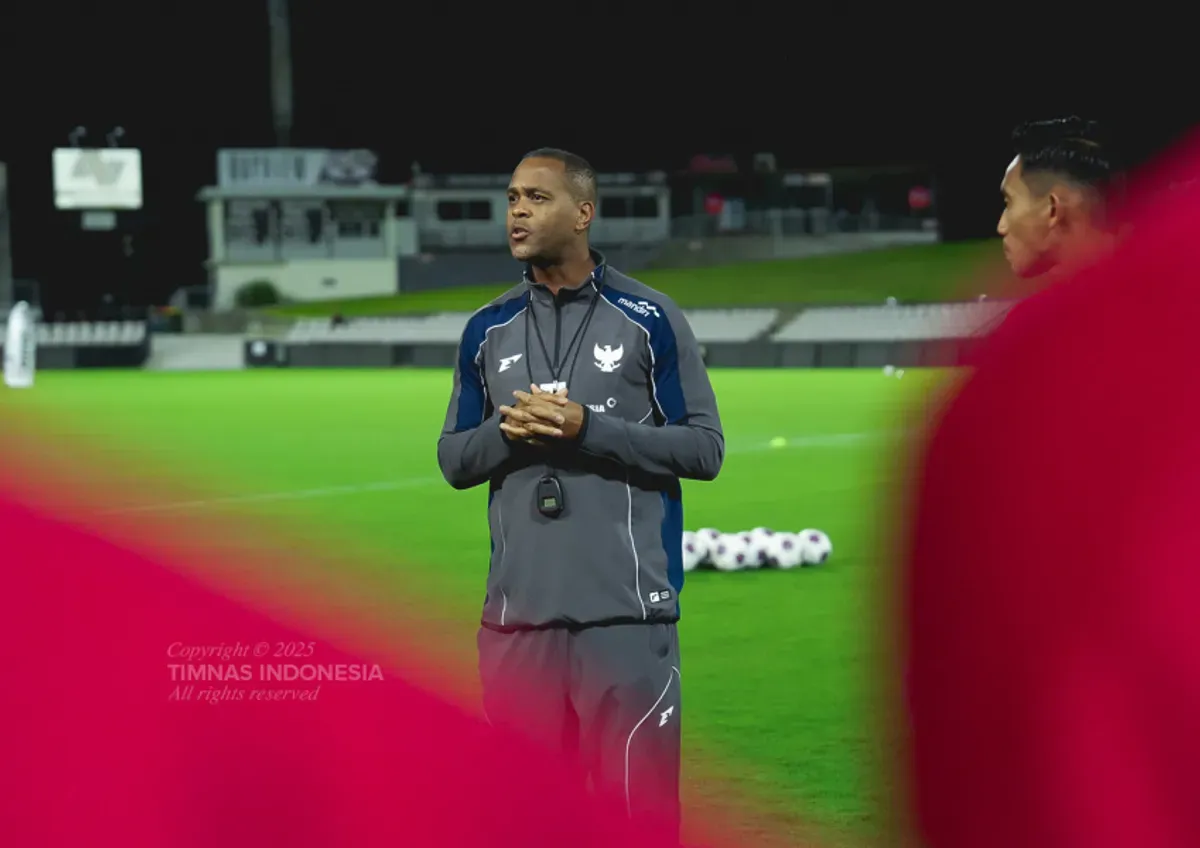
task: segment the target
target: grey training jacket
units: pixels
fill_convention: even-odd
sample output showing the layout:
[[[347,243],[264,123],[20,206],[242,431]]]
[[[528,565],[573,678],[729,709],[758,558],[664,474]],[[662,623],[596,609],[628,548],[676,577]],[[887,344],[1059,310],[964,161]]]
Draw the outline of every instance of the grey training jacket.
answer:
[[[463,332],[446,421],[438,445],[438,460],[445,479],[458,490],[489,482],[488,512],[492,551],[481,623],[488,628],[510,630],[637,621],[667,622],[679,619],[678,597],[683,585],[682,554],[683,511],[679,478],[714,480],[723,463],[724,441],[716,401],[694,334],[679,308],[668,297],[609,267],[595,250],[596,269],[579,288],[561,290],[556,297],[526,274],[523,282],[473,314]],[[580,439],[537,447],[509,440],[500,428],[499,406],[514,404],[513,390],[528,390],[531,382],[551,391],[556,386],[551,363],[559,363],[558,381],[567,385],[569,398],[586,408]],[[561,483],[565,510],[556,519],[541,515],[536,506],[538,484],[549,468]]]

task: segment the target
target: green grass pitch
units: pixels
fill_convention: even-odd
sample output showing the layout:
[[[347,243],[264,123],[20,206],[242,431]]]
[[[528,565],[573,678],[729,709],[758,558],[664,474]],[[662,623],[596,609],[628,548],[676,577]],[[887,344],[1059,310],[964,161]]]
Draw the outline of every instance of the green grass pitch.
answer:
[[[819,304],[879,304],[892,295],[904,302],[929,302],[970,299],[986,293],[969,285],[998,263],[1000,254],[994,240],[972,242],[924,245],[714,267],[646,269],[633,275],[646,284],[669,295],[683,308],[750,307]],[[324,316],[339,312],[349,317],[444,311],[471,311],[507,290],[520,279],[516,263],[511,281],[488,285],[409,293],[388,297],[289,304],[273,311],[286,316]]]
[[[693,571],[681,596],[687,755],[718,762],[722,773],[776,807],[841,834],[867,836],[881,827],[877,805],[887,790],[877,779],[877,652],[883,635],[877,602],[889,576],[885,537],[891,487],[896,483],[914,410],[941,375],[909,370],[901,380],[874,371],[729,370],[712,372],[726,431],[727,455],[723,472],[714,483],[685,483],[685,526],[739,530],[761,525],[787,530],[817,527],[830,533],[835,549],[831,562],[820,568],[728,574]],[[90,442],[137,473],[180,476],[200,486],[208,502],[178,508],[255,511],[302,526],[323,544],[346,546],[354,568],[377,569],[410,591],[426,592],[443,616],[461,626],[462,650],[472,651],[488,556],[484,488],[457,493],[440,479],[434,450],[451,384],[448,371],[252,371],[235,373],[43,372],[32,391],[0,391],[0,414],[36,415],[47,438]],[[171,504],[145,504],[169,513]],[[770,446],[781,435],[788,446]]]

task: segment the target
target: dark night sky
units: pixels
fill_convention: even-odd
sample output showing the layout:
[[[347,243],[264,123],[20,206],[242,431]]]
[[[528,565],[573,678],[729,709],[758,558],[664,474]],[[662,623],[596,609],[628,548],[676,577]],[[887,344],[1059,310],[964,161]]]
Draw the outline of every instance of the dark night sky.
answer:
[[[720,39],[701,22],[677,19],[653,38],[601,33],[596,26],[557,19],[542,27],[526,12],[518,22],[476,24],[477,35],[464,36],[461,5],[451,10],[459,19],[434,20],[430,7],[356,0],[292,0],[295,112],[293,147],[368,147],[380,153],[383,179],[402,179],[414,158],[427,170],[506,172],[523,151],[545,144],[577,149],[601,171],[679,168],[694,153],[775,152],[782,167],[816,167],[843,164],[928,164],[936,167],[944,199],[983,222],[998,214],[996,184],[1007,160],[1007,134],[1016,119],[1079,109],[1119,125],[1141,147],[1150,150],[1187,121],[1163,114],[1134,91],[1097,101],[1094,90],[1071,98],[1055,85],[1057,101],[1011,96],[997,78],[957,63],[948,75],[932,55],[917,68],[908,53],[893,55],[836,39],[809,38],[776,48],[760,40],[739,40],[720,19]],[[87,284],[91,250],[74,217],[52,210],[50,152],[77,123],[94,129],[93,139],[118,122],[128,131],[122,143],[143,149],[146,207],[140,226],[139,252],[161,300],[175,287],[203,282],[204,217],[194,192],[214,180],[216,148],[271,146],[266,0],[209,0],[191,3],[132,0],[95,4],[66,2],[5,4],[0,21],[0,159],[9,163],[15,273],[53,287]],[[698,26],[699,35],[685,36],[683,24]],[[552,37],[554,25],[574,35]]]

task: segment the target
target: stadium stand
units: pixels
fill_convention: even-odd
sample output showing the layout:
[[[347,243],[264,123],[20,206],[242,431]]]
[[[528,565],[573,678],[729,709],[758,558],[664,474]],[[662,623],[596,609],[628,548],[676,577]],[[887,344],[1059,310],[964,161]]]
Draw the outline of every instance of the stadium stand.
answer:
[[[123,321],[121,322],[87,322],[41,323],[37,325],[37,340],[39,346],[80,346],[137,345],[145,341],[148,332],[146,322]],[[4,344],[7,328],[0,325],[0,346]]]
[[[773,364],[784,367],[951,367],[965,364],[974,340],[998,324],[1013,304],[1006,301],[977,301],[979,302],[808,309],[789,321],[771,336],[771,346],[777,357]]]
[[[1002,318],[1012,304],[1004,301],[983,301],[979,302],[902,306],[821,308],[807,309],[773,333],[772,340],[778,342],[876,342],[966,338],[977,334]]]
[[[295,322],[286,335],[285,340],[288,344],[352,343],[437,343],[456,344],[471,313],[442,313],[428,316],[382,317],[357,318],[336,325],[327,319],[306,319]]]
[[[709,367],[951,367],[965,363],[973,339],[1000,321],[1012,304],[1003,300],[974,302],[910,305],[824,307],[805,310],[779,327],[780,310],[766,308],[685,310]],[[288,364],[306,367],[331,367],[418,365],[445,367],[452,364],[461,332],[470,314],[454,312],[423,316],[361,318],[335,322],[325,318],[297,321],[282,341],[283,350],[263,348],[247,360],[251,366],[266,367]]]
[[[150,351],[151,335],[146,321],[103,321],[99,322],[40,322],[36,326],[38,348],[37,361],[39,368],[118,367],[136,367],[145,363]],[[0,349],[4,345],[8,328],[0,322]]]
[[[298,321],[289,329],[285,341],[291,344],[345,343],[418,344],[438,343],[457,344],[470,313],[441,313],[425,316],[356,318],[344,323],[335,323],[327,319],[305,319]],[[685,313],[699,342],[704,343],[750,342],[764,335],[776,320],[779,312],[774,309],[691,310]]]
[[[779,317],[778,309],[725,309],[684,311],[687,319],[700,343],[749,342],[764,336]]]
[[[471,312],[448,312],[422,316],[354,318],[348,321],[334,321],[327,318],[297,320],[279,342],[263,339],[248,340],[246,350],[247,367],[278,367],[282,365],[305,367],[386,367],[405,365],[445,367],[453,365],[458,343]],[[767,334],[779,317],[779,310],[768,308],[685,311],[687,318],[710,364],[757,366],[769,365],[773,356]]]

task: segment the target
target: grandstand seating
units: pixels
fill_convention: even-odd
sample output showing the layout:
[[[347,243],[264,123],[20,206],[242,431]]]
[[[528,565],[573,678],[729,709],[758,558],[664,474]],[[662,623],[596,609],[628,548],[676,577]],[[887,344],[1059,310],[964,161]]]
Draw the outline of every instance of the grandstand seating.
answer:
[[[817,308],[805,310],[772,335],[772,342],[786,342],[898,341],[965,338],[980,332],[999,321],[1011,306],[1010,302],[998,301],[901,306],[888,306]]]
[[[37,327],[38,346],[57,347],[118,346],[139,345],[145,340],[147,332],[147,324],[141,321],[115,321],[113,322],[85,322],[39,323]],[[5,342],[6,326],[0,325],[0,346]]]
[[[444,343],[457,344],[470,313],[441,313],[427,316],[357,318],[335,326],[329,319],[303,319],[296,322],[287,333],[286,340],[290,344],[333,343]],[[748,342],[764,334],[778,317],[776,309],[735,309],[731,310],[704,310],[685,313],[700,343]]]
[[[767,332],[779,317],[778,309],[726,309],[685,311],[685,315],[700,343],[743,342],[752,341]]]
[[[428,316],[380,317],[357,318],[335,325],[328,319],[303,319],[294,323],[286,335],[286,341],[291,344],[334,343],[444,343],[457,344],[470,313],[442,313]]]

